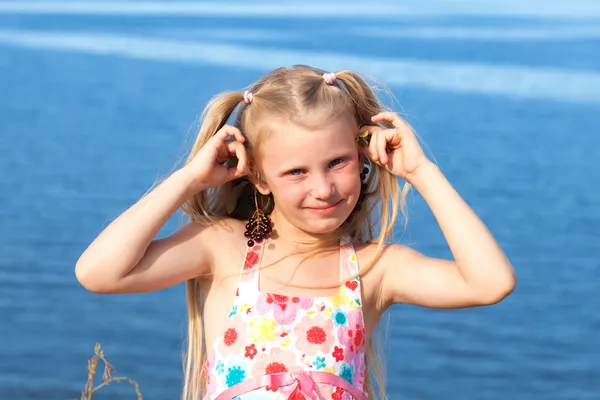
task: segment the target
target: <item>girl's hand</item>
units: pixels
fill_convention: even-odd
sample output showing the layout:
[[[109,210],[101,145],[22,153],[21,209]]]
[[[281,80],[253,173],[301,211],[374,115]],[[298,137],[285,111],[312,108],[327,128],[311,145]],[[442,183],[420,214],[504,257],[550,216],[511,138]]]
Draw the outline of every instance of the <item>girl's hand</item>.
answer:
[[[431,163],[425,155],[412,129],[395,112],[381,112],[370,119],[376,124],[386,121],[391,123],[394,127],[390,129],[383,128],[377,125],[365,125],[361,127],[359,134],[369,130],[370,138],[368,142],[368,154],[372,161],[381,166],[393,174],[410,182],[410,178],[422,167]]]
[[[218,187],[227,182],[241,177],[246,175],[246,164],[247,160],[246,151],[243,144],[245,139],[240,130],[230,125],[224,125],[198,152],[190,162],[183,168],[189,173],[193,182],[195,193],[205,189]],[[237,167],[229,168],[223,164],[233,157],[238,159]],[[234,140],[226,140],[231,136]]]

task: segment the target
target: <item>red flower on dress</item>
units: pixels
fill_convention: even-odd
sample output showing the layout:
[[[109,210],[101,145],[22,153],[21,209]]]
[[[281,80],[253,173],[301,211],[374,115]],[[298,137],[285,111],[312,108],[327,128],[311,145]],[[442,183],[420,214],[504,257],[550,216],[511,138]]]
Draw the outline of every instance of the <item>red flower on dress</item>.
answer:
[[[299,388],[296,388],[292,394],[288,397],[288,400],[306,400],[306,398],[301,392]]]
[[[313,299],[311,298],[290,297],[277,294],[265,293],[261,292],[258,297],[256,308],[259,314],[263,315],[273,309],[273,316],[277,323],[281,325],[291,325],[296,319],[299,309],[308,310],[313,304]]]
[[[355,310],[348,313],[348,326],[341,326],[338,331],[338,338],[341,344],[345,347],[352,353],[361,353],[365,344],[365,330],[362,315],[360,310]]]
[[[308,316],[304,316],[296,325],[294,329],[296,336],[296,345],[298,350],[315,357],[320,352],[326,354],[330,352],[335,340],[332,333],[334,327],[331,318],[326,318],[321,315],[317,315],[312,318]]]
[[[207,396],[215,393],[217,389],[217,380],[214,375],[215,371],[214,367],[215,361],[215,354],[214,350],[209,351],[204,365],[204,374],[206,378],[206,386]]]
[[[252,360],[257,353],[257,350],[254,343],[250,344],[252,345],[246,346],[245,347],[245,357],[249,358]]]
[[[337,346],[335,346],[332,355],[335,358],[336,362],[340,362],[340,361],[344,360],[344,358],[343,349]]]
[[[237,314],[229,319],[222,335],[222,339],[219,340],[218,347],[220,353],[224,355],[241,355],[246,343],[246,322]]]
[[[293,372],[302,370],[302,366],[297,364],[295,352],[288,350],[286,350],[276,347],[267,352],[263,352],[258,354],[252,364],[251,371],[251,376],[258,376],[277,373],[288,372]],[[281,388],[275,387],[267,388],[267,390],[287,392],[291,393],[293,386],[287,386]]]
[[[249,251],[246,257],[244,265],[244,270],[249,270],[253,268],[257,263],[259,260],[259,255],[257,251],[261,249],[259,247],[257,250],[256,245],[253,250]]]
[[[336,400],[342,400],[342,398],[344,391],[343,389],[338,387],[339,388],[336,388],[335,392],[332,393],[331,398],[331,399]]]

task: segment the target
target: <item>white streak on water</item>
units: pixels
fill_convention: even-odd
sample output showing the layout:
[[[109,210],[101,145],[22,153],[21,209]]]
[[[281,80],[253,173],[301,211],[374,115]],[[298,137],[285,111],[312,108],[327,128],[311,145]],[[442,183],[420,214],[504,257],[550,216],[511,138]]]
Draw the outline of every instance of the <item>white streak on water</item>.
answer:
[[[588,39],[600,39],[600,27],[594,26],[585,27],[573,26],[560,26],[552,28],[516,28],[510,27],[500,28],[471,28],[435,27],[401,28],[390,27],[386,28],[355,28],[350,34],[364,37],[416,39],[435,40],[483,41],[512,41],[535,40],[546,40],[550,41],[559,40]]]
[[[118,2],[113,1],[99,2],[61,1],[16,1],[0,3],[0,13],[70,14],[119,15],[150,16],[154,15],[187,16],[263,17],[308,17],[332,19],[343,17],[377,17],[424,16],[514,16],[536,18],[600,18],[600,2],[593,0],[575,0],[567,2],[551,2],[539,0],[467,0],[457,1],[431,0],[427,1],[413,0],[405,0],[401,3],[389,1],[359,2],[264,2],[208,2],[198,3],[188,2],[132,1]]]
[[[275,42],[283,42],[291,40],[301,40],[306,38],[306,34],[289,32],[280,30],[257,29],[251,28],[237,28],[219,29],[218,28],[204,29],[171,28],[173,29],[163,29],[156,31],[160,36],[175,37],[186,40],[202,39],[217,40],[224,40],[240,42],[252,41]],[[339,34],[339,31],[330,33]]]
[[[365,57],[358,55],[282,49],[270,49],[241,45],[200,41],[189,42],[129,36],[64,32],[48,32],[17,30],[0,30],[0,44],[31,48],[47,49],[122,56],[141,59],[205,64],[267,71],[280,66],[289,66],[295,64],[312,64],[328,70],[348,68],[376,77],[387,85],[424,87],[436,90],[464,93],[476,93],[528,99],[547,99],[559,101],[600,104],[600,73],[576,71],[552,68],[535,68],[523,66],[494,65],[451,62],[435,62],[397,58]]]
[[[552,28],[539,27],[533,28],[520,28],[508,27],[500,29],[496,28],[438,27],[399,28],[395,26],[366,28],[358,27],[344,31],[344,35],[351,37],[391,39],[398,38],[402,39],[439,40],[443,41],[454,40],[463,42],[482,41],[500,41],[504,42],[539,41],[600,40],[600,26],[560,26]],[[300,40],[306,38],[306,33],[288,31],[279,29],[233,28],[222,29],[218,28],[203,29],[171,28],[157,31],[162,35],[187,39],[233,40],[238,42],[251,41],[281,42],[287,40]],[[339,37],[340,33],[339,29],[330,29],[324,28],[319,30],[320,35],[330,35]]]

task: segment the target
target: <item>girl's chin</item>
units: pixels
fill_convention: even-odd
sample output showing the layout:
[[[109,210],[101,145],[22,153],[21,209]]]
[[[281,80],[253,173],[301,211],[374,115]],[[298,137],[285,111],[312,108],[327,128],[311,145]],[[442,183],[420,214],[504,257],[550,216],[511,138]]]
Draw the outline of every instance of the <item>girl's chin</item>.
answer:
[[[305,231],[315,234],[324,234],[333,232],[337,229],[344,223],[345,219],[332,217],[328,218],[320,218],[301,221]]]

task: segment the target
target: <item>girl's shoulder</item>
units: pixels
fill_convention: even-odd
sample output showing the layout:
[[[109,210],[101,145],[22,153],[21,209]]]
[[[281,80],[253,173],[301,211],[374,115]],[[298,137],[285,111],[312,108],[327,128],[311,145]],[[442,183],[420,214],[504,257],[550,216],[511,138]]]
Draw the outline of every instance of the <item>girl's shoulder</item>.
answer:
[[[381,295],[383,282],[385,278],[386,253],[396,252],[392,249],[403,246],[387,243],[383,245],[382,254],[376,259],[378,243],[354,243],[354,249],[357,257],[362,290],[364,314],[368,325],[375,325],[386,308]]]
[[[406,245],[395,243],[385,242],[381,248],[381,252],[377,254],[378,243],[374,242],[355,245],[355,249],[360,266],[365,267],[374,264],[369,269],[383,274],[387,268],[393,267],[404,266],[411,263],[415,256],[415,254],[420,255],[419,252]]]
[[[382,247],[379,256],[377,253],[378,243],[368,242],[366,243],[358,243],[354,245],[355,252],[358,260],[359,268],[361,272],[361,277],[365,277],[376,285],[379,285],[384,278],[386,269],[390,264],[401,265],[406,261],[411,251],[409,247],[400,244],[385,242]]]
[[[368,262],[373,259],[374,259],[377,253],[378,244],[372,241],[364,243],[356,243],[354,246],[355,251],[360,262],[364,258],[364,262]],[[386,242],[382,246],[382,252],[380,256],[377,261],[380,261],[382,257],[388,257],[392,253],[396,255],[409,247],[399,244]]]
[[[195,229],[203,230],[202,239],[204,242],[202,246],[207,249],[210,255],[213,273],[229,273],[231,269],[239,268],[242,265],[247,246],[247,238],[244,236],[246,221],[241,221],[233,218],[223,217],[209,221],[195,222],[191,222]]]
[[[204,231],[204,236],[210,240],[218,240],[224,237],[229,237],[233,238],[241,232],[241,236],[237,236],[240,240],[240,242],[244,242],[245,221],[241,221],[230,217],[213,217],[210,219],[205,219],[197,221],[190,221],[188,224],[191,229],[195,229],[199,231]]]

